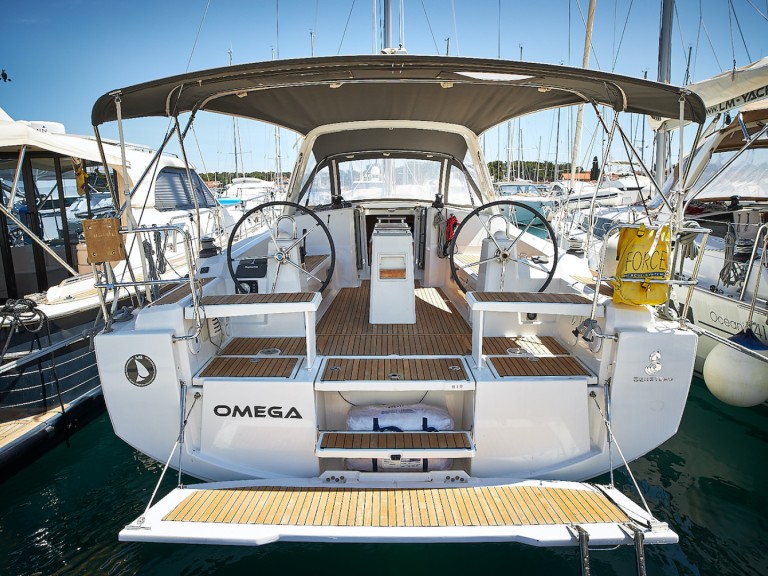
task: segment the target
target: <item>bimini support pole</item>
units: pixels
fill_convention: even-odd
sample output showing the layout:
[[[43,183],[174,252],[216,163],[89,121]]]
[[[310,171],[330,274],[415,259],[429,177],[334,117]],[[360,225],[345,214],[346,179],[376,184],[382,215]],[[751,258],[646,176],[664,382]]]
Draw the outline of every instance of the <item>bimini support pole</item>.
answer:
[[[116,108],[116,114],[118,127],[121,156],[123,183],[125,198],[125,204],[128,209],[131,205],[131,200],[132,190],[130,189],[128,175],[125,142],[122,119],[121,100],[120,92],[114,94],[114,100]],[[128,232],[132,232],[137,226],[132,210],[127,209],[126,219]],[[149,277],[148,266],[145,255],[141,249],[139,253],[142,271],[142,277],[145,279]],[[144,292],[146,299],[151,302],[152,300],[152,294],[148,285]]]
[[[189,164],[184,144],[184,138],[195,117],[194,112],[190,117],[183,133],[182,133],[178,119],[178,115],[174,115],[175,129],[178,136],[180,147],[190,189],[190,193],[193,199],[195,210],[196,232],[196,252],[199,253],[201,248],[201,229],[199,200],[197,194],[197,190],[193,181]]]
[[[588,227],[589,231],[585,247],[585,254],[589,249],[590,241],[592,240],[594,224],[594,212],[597,195],[604,175],[604,171],[608,156],[618,123],[619,113],[615,111],[613,122],[609,131],[608,139],[605,148],[596,185],[590,202],[589,215],[589,223]],[[597,106],[593,101],[592,106],[597,116],[600,120],[605,129],[605,123],[601,116]]]

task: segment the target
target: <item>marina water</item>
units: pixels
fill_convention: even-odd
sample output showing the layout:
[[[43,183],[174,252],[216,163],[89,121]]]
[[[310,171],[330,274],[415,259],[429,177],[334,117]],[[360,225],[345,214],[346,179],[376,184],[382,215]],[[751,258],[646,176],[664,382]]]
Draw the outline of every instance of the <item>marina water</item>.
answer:
[[[162,467],[133,450],[114,435],[107,414],[103,414],[71,437],[69,447],[62,444],[0,485],[0,575],[21,575],[246,574],[323,574],[348,571],[374,576],[417,574],[581,574],[578,548],[538,548],[517,544],[474,544],[384,545],[276,543],[258,548],[122,543],[117,540],[118,531],[142,513],[160,477]],[[646,547],[648,575],[768,575],[768,407],[732,408],[715,399],[700,380],[695,378],[678,435],[630,466],[654,514],[679,534],[680,544]],[[634,548],[622,547],[615,550],[591,550],[590,556],[592,575],[635,575]],[[638,501],[625,470],[615,472],[615,483]],[[176,484],[176,473],[168,472],[158,494],[163,495]],[[595,479],[607,483],[608,476]]]

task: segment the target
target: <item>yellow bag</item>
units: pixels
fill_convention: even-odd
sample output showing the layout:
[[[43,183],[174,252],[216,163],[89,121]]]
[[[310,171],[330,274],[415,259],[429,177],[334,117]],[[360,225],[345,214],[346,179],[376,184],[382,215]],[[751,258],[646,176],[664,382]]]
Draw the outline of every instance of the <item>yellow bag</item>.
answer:
[[[625,228],[619,232],[617,255],[618,260],[615,279],[610,282],[614,289],[613,302],[635,305],[657,305],[666,301],[668,293],[668,285],[658,282],[669,280],[670,276],[669,256],[671,244],[669,225],[665,225],[658,230],[651,230],[642,225],[639,229]]]

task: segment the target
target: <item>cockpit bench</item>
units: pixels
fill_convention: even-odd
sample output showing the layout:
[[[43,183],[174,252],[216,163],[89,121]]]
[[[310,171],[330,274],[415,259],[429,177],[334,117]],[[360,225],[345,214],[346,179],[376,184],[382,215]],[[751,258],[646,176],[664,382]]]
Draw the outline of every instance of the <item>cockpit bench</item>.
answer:
[[[319,292],[303,292],[299,293],[243,294],[225,295],[206,295],[199,302],[206,318],[227,318],[257,315],[262,314],[266,315],[292,313],[304,313],[305,332],[307,347],[307,368],[312,368],[316,355],[316,343],[315,326],[316,314],[322,298]],[[190,319],[195,318],[195,310],[189,305],[185,310],[185,318]]]
[[[472,320],[472,355],[476,366],[482,367],[482,354],[484,315],[487,312],[506,313],[547,314],[581,316],[590,316],[592,308],[592,300],[582,295],[572,293],[508,292],[468,292],[466,296]]]

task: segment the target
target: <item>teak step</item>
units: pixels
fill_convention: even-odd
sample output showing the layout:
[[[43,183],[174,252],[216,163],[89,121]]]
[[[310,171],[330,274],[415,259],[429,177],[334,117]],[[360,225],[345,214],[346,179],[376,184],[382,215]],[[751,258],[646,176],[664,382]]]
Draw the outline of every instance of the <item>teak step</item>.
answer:
[[[489,355],[529,355],[544,356],[565,355],[569,354],[568,350],[553,337],[547,336],[511,336],[507,337],[484,337],[483,342],[484,352]]]
[[[474,381],[469,378],[463,359],[456,357],[424,358],[395,357],[379,358],[345,358],[331,357],[326,360],[324,368],[321,368],[321,379],[315,383],[315,389],[324,391],[361,390],[469,390],[474,388]]]
[[[311,273],[321,266],[324,262],[330,258],[330,254],[322,254],[318,255],[308,255],[305,257],[303,265],[305,270]]]
[[[289,378],[293,372],[300,359],[287,357],[261,357],[257,358],[237,357],[214,357],[210,363],[203,369],[199,375],[201,377],[232,378]]]
[[[592,300],[580,294],[568,293],[489,292],[467,292],[467,299],[470,310],[484,312],[508,312],[554,314],[581,316],[590,315],[592,306]]]
[[[592,374],[572,356],[552,357],[544,357],[528,356],[526,357],[490,357],[489,361],[500,377],[534,377],[538,376],[545,377],[588,377]]]
[[[300,293],[246,294],[214,295],[204,296],[200,302],[207,318],[246,316],[262,314],[295,313],[300,312],[314,314],[319,307],[321,299],[320,293],[312,292],[303,292]],[[195,316],[195,312],[192,307],[186,307],[185,312],[185,317],[192,320]],[[314,328],[314,317],[312,324]]]
[[[402,458],[462,458],[474,455],[474,447],[469,431],[444,431],[430,432],[416,431],[394,432],[366,431],[325,431],[320,433],[316,449],[317,457],[372,458],[390,457],[396,455]]]

